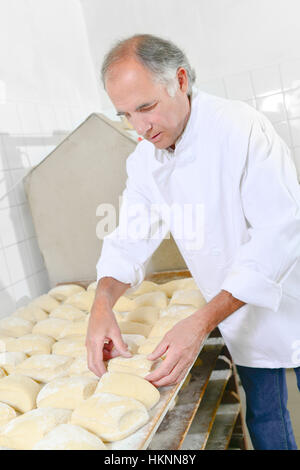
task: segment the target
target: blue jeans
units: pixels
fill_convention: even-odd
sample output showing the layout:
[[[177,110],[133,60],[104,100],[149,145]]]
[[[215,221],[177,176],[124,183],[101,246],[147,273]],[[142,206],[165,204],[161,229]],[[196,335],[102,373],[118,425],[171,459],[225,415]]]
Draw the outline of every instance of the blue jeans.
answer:
[[[286,380],[286,370],[283,368],[275,369],[246,367],[236,365],[237,369],[246,397],[246,422],[253,446],[255,450],[297,450],[297,447],[294,436],[287,404],[288,394]],[[298,388],[300,392],[300,367],[294,369],[296,374]]]

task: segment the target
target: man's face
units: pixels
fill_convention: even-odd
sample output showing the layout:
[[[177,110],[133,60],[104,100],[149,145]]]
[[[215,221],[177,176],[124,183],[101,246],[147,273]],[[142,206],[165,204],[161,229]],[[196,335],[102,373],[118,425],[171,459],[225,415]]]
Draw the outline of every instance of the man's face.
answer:
[[[160,149],[167,148],[173,145],[182,133],[186,125],[190,111],[190,106],[187,94],[187,77],[184,69],[179,69],[177,75],[179,86],[173,98],[167,92],[165,85],[156,82],[153,78],[152,74],[141,64],[133,58],[127,58],[111,67],[107,74],[105,85],[106,85],[106,90],[119,115],[124,115],[134,128],[138,134],[142,136]]]

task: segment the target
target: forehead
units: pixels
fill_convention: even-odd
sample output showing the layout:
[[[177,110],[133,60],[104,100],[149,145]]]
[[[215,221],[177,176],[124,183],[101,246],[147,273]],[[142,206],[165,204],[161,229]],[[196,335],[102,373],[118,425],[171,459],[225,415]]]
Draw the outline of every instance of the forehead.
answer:
[[[150,71],[134,59],[128,59],[115,64],[109,69],[105,82],[106,90],[115,107],[121,110],[126,110],[134,107],[135,108],[143,104],[159,98],[163,92],[163,86],[154,80],[153,76]]]

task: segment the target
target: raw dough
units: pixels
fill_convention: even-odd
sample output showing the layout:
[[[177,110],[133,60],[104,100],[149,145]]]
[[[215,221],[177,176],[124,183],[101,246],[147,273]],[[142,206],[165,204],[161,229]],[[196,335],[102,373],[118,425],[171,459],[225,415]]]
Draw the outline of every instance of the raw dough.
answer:
[[[78,321],[74,322],[70,322],[63,327],[59,335],[58,339],[63,339],[68,337],[79,336],[85,336],[87,331],[88,325],[88,321],[89,317],[87,315],[85,319],[85,320]]]
[[[160,318],[153,327],[150,333],[149,334],[149,338],[156,337],[163,337],[168,331],[172,329],[173,326],[181,320],[181,318],[177,316],[176,317],[172,316],[167,316]]]
[[[6,374],[4,370],[5,369],[0,368],[0,378],[2,378],[6,376]]]
[[[52,353],[60,355],[70,356],[74,358],[80,356],[86,352],[85,340],[85,336],[77,336],[71,337],[71,336],[60,340],[55,343],[52,348]]]
[[[86,290],[82,287],[78,285],[74,284],[65,284],[67,285],[63,285],[57,286],[49,290],[48,294],[58,301],[64,301],[69,297],[77,293],[85,291]]]
[[[113,309],[114,311],[119,312],[129,311],[135,309],[137,306],[135,302],[135,301],[130,299],[125,296],[120,296],[116,303],[114,304]]]
[[[137,354],[132,356],[132,358],[126,358],[119,356],[109,360],[107,370],[109,372],[114,372],[127,373],[140,376],[140,377],[144,377],[149,374],[152,369],[155,365],[154,361],[149,361],[146,357],[146,355]]]
[[[191,305],[199,309],[200,308],[206,304],[206,302],[199,289],[190,289],[188,290],[178,290],[174,292],[170,301],[169,305],[178,304],[182,304]]]
[[[15,338],[11,336],[4,335],[0,335],[0,353],[5,352],[7,351],[7,347],[8,343],[14,340]]]
[[[9,317],[2,318],[0,321],[0,334],[9,336],[16,337],[22,336],[31,332],[33,328],[33,323],[25,319],[14,316],[7,316]]]
[[[29,334],[11,340],[7,345],[7,351],[14,352],[19,352],[19,351],[23,352],[29,356],[36,354],[51,354],[52,345],[54,344],[54,339],[51,337],[43,335]]]
[[[31,379],[31,378],[16,374],[13,374],[6,377],[0,379],[0,401],[5,403],[11,406],[19,412],[24,413],[36,407],[36,398],[40,390],[41,386]]]
[[[69,320],[62,319],[58,318],[50,318],[46,319],[39,322],[33,327],[32,332],[34,334],[44,335],[49,336],[57,340],[59,338],[62,331],[66,326],[71,324],[73,323]]]
[[[160,312],[160,318],[165,317],[163,316],[168,316],[172,317],[172,316],[176,317],[177,316],[181,318],[182,319],[187,317],[194,313],[197,309],[196,307],[190,305],[178,304],[172,304],[174,305],[169,305],[166,309],[162,309]]]
[[[166,283],[160,284],[159,287],[162,292],[165,292],[168,297],[172,297],[173,293],[177,290],[179,290],[186,289],[184,290],[193,289],[197,289],[197,285],[193,278],[191,277],[187,277],[189,278],[186,278],[175,280],[170,281]]]
[[[84,320],[86,316],[86,313],[79,309],[73,306],[65,304],[62,304],[51,312],[49,315],[49,318],[58,318],[67,320],[72,321],[77,321]]]
[[[133,354],[136,354],[140,345],[145,341],[145,336],[141,335],[131,334],[123,334],[121,335],[123,340],[128,346],[129,351]]]
[[[151,292],[160,290],[159,289],[159,285],[151,281],[143,281],[138,287],[134,288],[129,288],[124,294],[130,298],[133,298],[140,295]]]
[[[48,313],[44,310],[37,306],[32,305],[30,306],[22,307],[16,310],[12,315],[13,316],[17,317],[22,318],[29,321],[33,323],[35,323],[41,320],[48,318]]]
[[[162,337],[149,337],[151,338],[147,338],[144,343],[142,343],[138,349],[138,354],[143,354],[147,356],[148,355],[153,352],[156,347],[161,341],[164,338]]]
[[[130,312],[128,312],[126,319],[130,321],[134,321],[136,322],[148,324],[152,326],[158,320],[159,316],[159,308],[150,306],[143,306],[137,308]]]
[[[0,445],[19,450],[31,450],[35,444],[39,441],[49,432],[58,425],[69,421],[71,415],[71,411],[64,409],[46,408],[32,410],[10,421],[2,430],[0,434]]]
[[[105,450],[107,448],[100,438],[91,433],[82,427],[71,424],[61,424],[54,428],[41,440],[34,445],[33,450]]]
[[[16,410],[9,405],[5,403],[0,403],[0,429],[10,421],[18,416]]]
[[[95,393],[101,392],[112,393],[118,395],[130,397],[140,401],[149,409],[156,405],[160,397],[159,391],[148,381],[140,377],[131,374],[108,372],[103,374],[99,382]]]
[[[55,308],[59,306],[60,303],[58,301],[48,294],[45,294],[38,297],[31,302],[30,302],[29,306],[37,306],[49,313]]]
[[[76,294],[74,294],[67,298],[64,303],[70,305],[71,305],[81,310],[89,312],[91,309],[94,301],[95,295],[95,291],[91,289],[91,290],[80,292]]]
[[[123,396],[119,396],[115,394],[101,392],[94,395],[79,405],[74,411],[71,418],[71,423],[79,425],[94,433],[105,441],[111,442],[120,440],[132,434],[149,420],[149,415],[144,405],[139,401],[133,398]]]
[[[46,383],[57,378],[62,377],[68,375],[68,369],[70,365],[73,361],[73,358],[67,356],[51,354],[41,354],[32,356],[16,366],[15,371],[20,374],[24,375],[40,382]]]
[[[25,353],[21,352],[2,352],[4,353],[0,353],[0,367],[8,374],[10,374],[14,372],[17,365],[27,359],[27,355]]]
[[[97,283],[99,282],[95,281],[91,283],[90,283],[87,288],[87,291],[92,290],[94,290],[95,291],[97,287]]]
[[[37,407],[49,407],[69,409],[74,409],[84,400],[90,397],[94,392],[97,386],[98,380],[92,378],[80,376],[76,376],[74,377],[68,377],[56,379],[48,383],[42,388],[37,397]]]
[[[87,354],[83,354],[83,355],[77,357],[74,361],[70,366],[68,371],[68,375],[72,376],[77,375],[85,376],[89,377],[98,378],[93,372],[88,369],[87,358]]]
[[[141,335],[147,337],[151,330],[151,326],[150,325],[134,322],[128,321],[124,320],[126,321],[119,321],[118,325],[122,334],[132,334]]]
[[[135,297],[134,301],[137,307],[146,306],[158,307],[159,309],[167,307],[168,301],[167,297],[165,293],[160,291],[156,291],[156,292],[145,293],[145,294]]]

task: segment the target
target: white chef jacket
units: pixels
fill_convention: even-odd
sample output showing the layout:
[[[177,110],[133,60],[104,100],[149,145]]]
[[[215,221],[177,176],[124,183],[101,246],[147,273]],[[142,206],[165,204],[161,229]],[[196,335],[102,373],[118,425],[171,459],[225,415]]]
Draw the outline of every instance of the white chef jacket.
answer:
[[[109,276],[135,287],[143,281],[147,262],[166,234],[170,230],[189,269],[204,297],[208,302],[223,289],[246,303],[218,325],[222,335],[235,363],[242,366],[272,368],[300,367],[300,190],[295,167],[286,144],[277,134],[267,118],[245,103],[216,97],[199,91],[193,94],[190,117],[173,153],[165,149],[161,150],[145,140],[138,144],[135,150],[127,159],[127,180],[118,228],[104,239],[101,255],[97,264],[97,279]],[[163,227],[160,239],[150,237],[152,227],[147,216],[151,203],[168,205],[189,203],[200,204],[204,207],[203,242],[201,247],[192,248],[190,242],[176,235],[172,221],[164,226],[162,214],[158,211],[158,220]],[[144,227],[146,235],[142,237],[119,235],[130,218]],[[130,214],[127,208],[136,203],[142,204],[145,209],[143,214]]]

